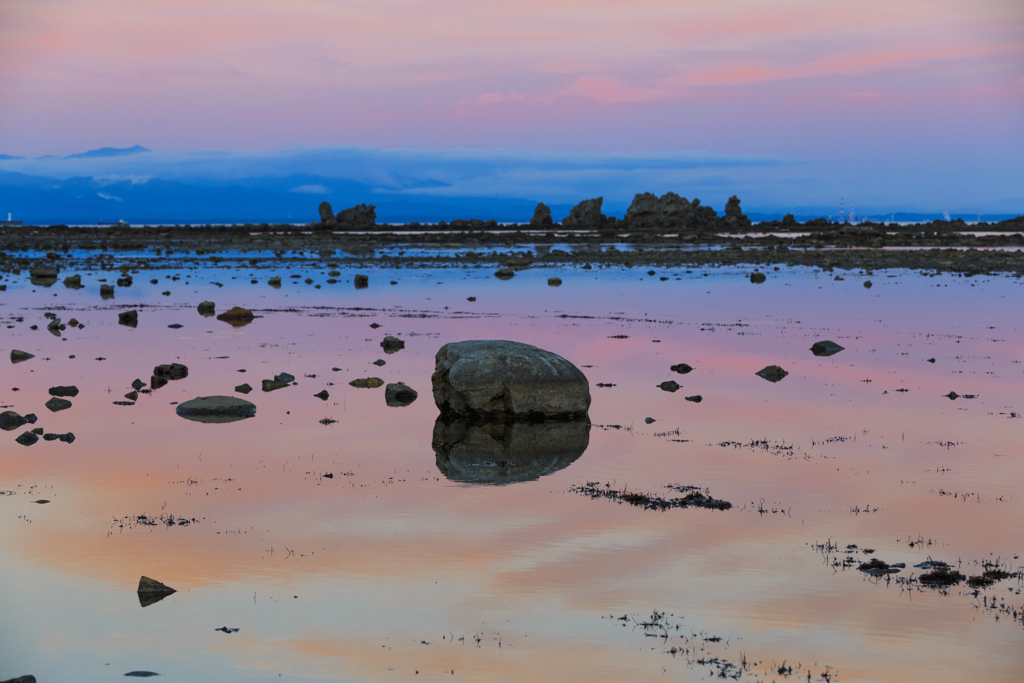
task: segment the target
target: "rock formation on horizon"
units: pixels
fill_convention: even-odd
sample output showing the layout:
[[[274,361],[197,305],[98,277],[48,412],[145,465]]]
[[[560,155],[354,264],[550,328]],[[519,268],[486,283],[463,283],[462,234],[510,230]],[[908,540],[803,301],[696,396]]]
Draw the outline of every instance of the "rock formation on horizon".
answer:
[[[710,207],[701,205],[700,200],[695,198],[692,202],[673,192],[667,192],[660,198],[651,193],[641,193],[636,195],[625,215],[625,221],[630,229],[673,230],[684,232],[701,232],[715,229],[719,219],[716,212]]]
[[[543,203],[538,203],[535,209],[534,214],[530,222],[530,227],[539,229],[550,228],[553,224],[550,208]]]
[[[338,212],[336,219],[339,225],[346,229],[364,229],[373,228],[376,223],[376,218],[375,205],[361,204],[352,207]]]
[[[319,210],[320,222],[324,224],[331,224],[336,221],[331,204],[325,200],[319,206]]]
[[[592,229],[602,229],[607,221],[607,217],[601,212],[603,196],[582,201],[572,208],[569,214],[560,224],[565,228]]]
[[[743,213],[740,207],[740,200],[735,194],[729,198],[725,207],[725,215],[723,221],[726,228],[751,227],[751,220]]]

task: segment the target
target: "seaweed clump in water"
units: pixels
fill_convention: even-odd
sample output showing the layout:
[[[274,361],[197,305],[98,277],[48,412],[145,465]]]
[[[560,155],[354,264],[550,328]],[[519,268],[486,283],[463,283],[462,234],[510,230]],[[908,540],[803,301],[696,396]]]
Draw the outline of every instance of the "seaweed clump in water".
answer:
[[[609,483],[601,486],[599,482],[588,482],[584,485],[570,486],[569,491],[587,496],[591,498],[606,498],[650,510],[665,510],[673,508],[686,508],[690,507],[726,510],[732,508],[732,504],[728,501],[712,498],[709,491],[692,486],[670,485],[664,487],[687,495],[676,498],[667,498],[657,495],[613,489]]]

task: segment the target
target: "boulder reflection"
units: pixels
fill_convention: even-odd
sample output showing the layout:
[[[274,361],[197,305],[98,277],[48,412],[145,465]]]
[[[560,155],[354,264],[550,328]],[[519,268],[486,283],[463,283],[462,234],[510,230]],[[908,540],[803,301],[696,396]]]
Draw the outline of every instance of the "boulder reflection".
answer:
[[[499,485],[534,480],[566,468],[580,457],[588,447],[590,426],[589,422],[495,423],[472,424],[467,421],[438,419],[435,423],[432,444],[435,452],[437,467],[446,478],[458,482]]]

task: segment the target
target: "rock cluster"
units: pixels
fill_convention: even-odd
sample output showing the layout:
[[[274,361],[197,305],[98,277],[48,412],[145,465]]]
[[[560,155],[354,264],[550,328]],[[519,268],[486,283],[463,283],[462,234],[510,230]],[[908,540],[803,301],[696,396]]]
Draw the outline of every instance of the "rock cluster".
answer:
[[[646,230],[690,232],[705,232],[713,230],[718,226],[719,218],[713,208],[701,205],[700,200],[695,198],[692,202],[673,192],[667,192],[660,198],[651,193],[640,193],[635,196],[625,215],[625,221],[629,230]]]

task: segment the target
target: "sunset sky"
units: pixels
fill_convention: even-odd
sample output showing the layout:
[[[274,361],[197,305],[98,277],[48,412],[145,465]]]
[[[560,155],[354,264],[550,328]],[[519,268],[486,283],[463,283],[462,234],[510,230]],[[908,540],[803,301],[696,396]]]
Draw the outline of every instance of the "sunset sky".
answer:
[[[1017,0],[780,0],[776,1],[560,0],[501,2],[382,0],[268,2],[264,0],[151,1],[96,0],[0,0],[0,154],[64,156],[102,146],[127,147],[138,144],[165,154],[215,150],[246,154],[305,147],[379,147],[385,150],[518,150],[522,152],[616,154],[703,152],[784,159],[786,164],[725,172],[719,166],[690,178],[706,192],[728,196],[737,186],[756,202],[830,205],[844,194],[870,207],[1024,212],[1024,4]],[[647,189],[688,193],[678,177],[655,180],[647,175],[645,187],[627,187],[623,196]],[[506,194],[537,198],[530,186]]]

